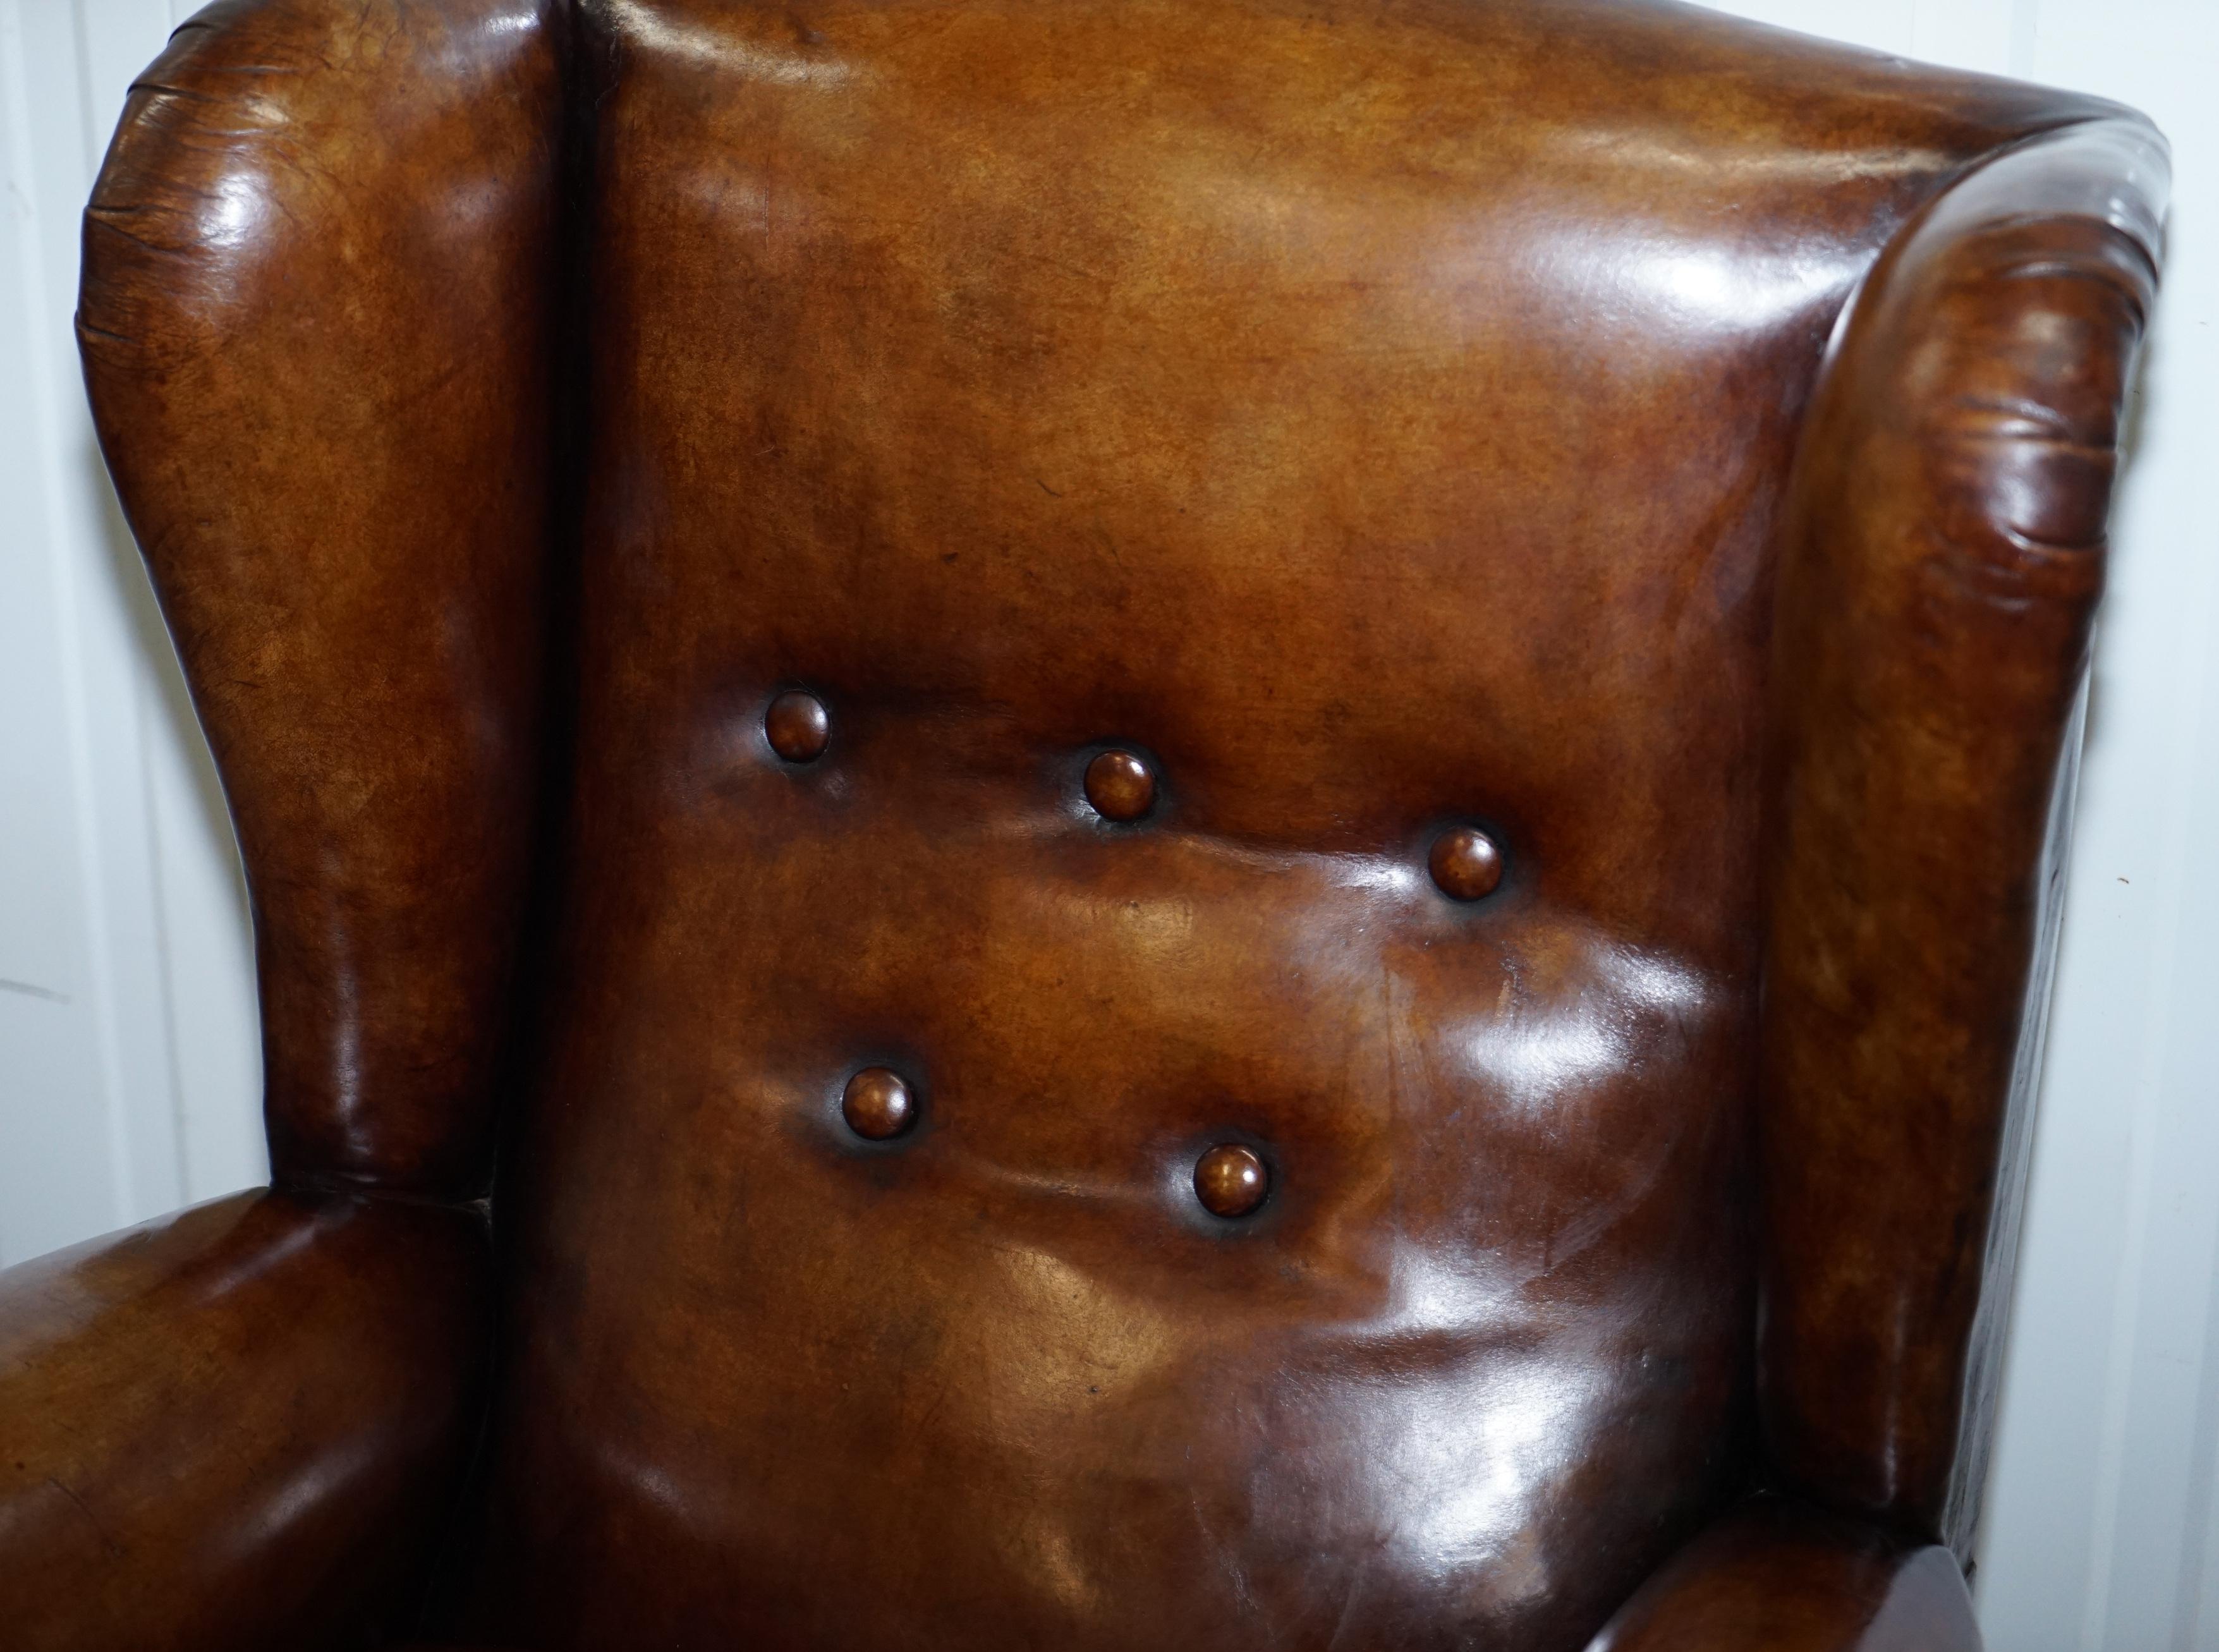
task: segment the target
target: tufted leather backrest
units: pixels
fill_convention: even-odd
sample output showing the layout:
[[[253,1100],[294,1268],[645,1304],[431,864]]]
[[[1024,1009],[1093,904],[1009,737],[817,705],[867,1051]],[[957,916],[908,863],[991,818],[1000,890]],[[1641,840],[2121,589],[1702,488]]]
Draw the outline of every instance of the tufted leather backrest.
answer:
[[[572,918],[547,1102],[533,1115],[520,1348],[500,1549],[531,1585],[525,1623],[706,1638],[774,1621],[799,1644],[1317,1643],[1332,1623],[1404,1644],[1569,1645],[1737,1469],[1751,1301],[1743,1158],[1752,1072],[1769,547],[1824,336],[1880,241],[1955,157],[1994,144],[2021,94],[1933,81],[1679,12],[1410,6],[1345,18],[1294,6],[976,6],[949,11],[618,5],[592,11],[591,405]],[[1228,1144],[1257,1156],[1269,1196],[1233,1220],[1197,1199],[1195,1165]],[[1464,826],[1496,846],[1500,885],[1459,901],[1428,875],[1430,846]],[[879,1067],[905,1081],[914,1125],[874,1141],[842,1110],[851,1077]],[[1114,748],[1147,764],[1153,806],[1126,823],[1089,804],[1088,763]],[[782,692],[822,705],[822,755],[786,761],[765,732]]]
[[[488,686],[382,643],[433,746],[351,724],[314,748],[381,802],[332,830],[330,798],[252,784],[300,755],[227,756],[248,848],[453,835],[444,907],[384,860],[341,854],[257,888],[303,957],[411,890],[404,978],[419,1002],[469,1021],[481,1075],[523,903],[536,809],[525,750],[562,753],[534,903],[557,937],[532,986],[500,1222],[509,1235],[508,1342],[467,1627],[530,1644],[1574,1646],[1757,1460],[1753,1358],[1761,1219],[1755,1132],[1769,896],[1766,855],[1769,760],[1827,718],[1773,644],[1779,550],[1855,487],[1797,450],[1837,319],[1892,235],[1983,158],[2103,106],[1855,54],[1672,6],[1414,1],[1352,12],[1282,0],[761,7],[602,0],[570,16],[457,3],[377,37],[410,45],[449,190],[434,213],[393,183],[377,209],[429,240],[498,241],[521,284],[508,364],[412,342],[409,305],[459,340],[456,298],[399,273],[362,354],[433,398],[445,363],[462,398],[364,486],[415,512],[404,476],[513,408],[513,453],[479,455],[485,550],[426,525],[378,615],[431,594],[419,637],[509,624]],[[336,966],[272,1036],[309,1080],[271,1102],[282,1172],[455,1191],[482,1160],[487,1084],[417,1055],[430,1009],[363,1016]],[[1819,1490],[1930,1528],[1950,1495],[1973,1291],[1936,1311],[1932,1370],[1876,1353],[1848,1443],[1798,1455],[1794,1404],[1764,1420]],[[2093,580],[2073,587],[2026,705],[2024,774],[2049,784]],[[1986,1242],[1999,1089],[1931,1203],[1960,1261]],[[87,308],[96,394],[126,354],[122,276]],[[1836,1316],[1814,1309],[1765,1379],[1793,1398]],[[234,169],[289,204],[269,243],[297,233],[296,175],[246,147]],[[1833,1115],[1821,1079],[1814,1096],[1762,1161],[1798,1164]],[[2044,816],[2031,845],[1995,848],[1997,906],[2019,911]],[[1775,947],[1820,979],[1837,933],[1824,912]],[[548,738],[531,662],[550,612],[545,675],[572,704]],[[2031,931],[2017,927],[1991,996],[2022,1003]],[[1925,1280],[1955,1264],[1901,1249],[1858,1278]],[[565,109],[573,137],[559,245],[547,180]],[[385,1075],[412,1134],[383,1132],[364,1074]],[[186,641],[200,679],[232,643],[220,618]],[[1789,633],[1819,650],[1832,610],[1813,597]],[[1905,1164],[1884,1101],[1863,1145]],[[125,481],[144,540],[163,486]],[[572,375],[575,451],[549,423]],[[195,584],[171,577],[165,596],[191,633]],[[1980,1046],[2014,1049],[2015,1009]]]

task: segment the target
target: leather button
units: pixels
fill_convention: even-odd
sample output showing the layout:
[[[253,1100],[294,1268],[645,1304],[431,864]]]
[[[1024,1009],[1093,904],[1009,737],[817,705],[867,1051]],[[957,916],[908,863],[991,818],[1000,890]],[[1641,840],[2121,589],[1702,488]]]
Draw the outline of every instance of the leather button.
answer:
[[[860,1070],[849,1078],[843,1091],[842,1110],[847,1124],[859,1135],[872,1140],[885,1140],[903,1133],[913,1124],[917,1109],[911,1089],[899,1075],[887,1068],[876,1066]]]
[[[1197,1164],[1193,1177],[1196,1192],[1203,1207],[1217,1216],[1230,1219],[1246,1216],[1261,1206],[1269,1189],[1269,1176],[1262,1159],[1254,1151],[1237,1144],[1221,1144],[1205,1151]]]
[[[1502,875],[1502,858],[1495,844],[1487,835],[1471,827],[1460,827],[1444,833],[1433,844],[1429,857],[1429,868],[1433,879],[1443,892],[1461,902],[1476,901],[1495,890]]]
[[[801,691],[788,691],[775,697],[767,710],[764,727],[770,746],[781,759],[792,763],[807,763],[822,755],[829,742],[829,717],[824,704],[815,695]]]
[[[1122,823],[1139,820],[1151,810],[1155,798],[1156,782],[1151,768],[1142,758],[1128,750],[1113,749],[1101,753],[1090,762],[1085,774],[1085,793],[1090,804],[1105,818]]]

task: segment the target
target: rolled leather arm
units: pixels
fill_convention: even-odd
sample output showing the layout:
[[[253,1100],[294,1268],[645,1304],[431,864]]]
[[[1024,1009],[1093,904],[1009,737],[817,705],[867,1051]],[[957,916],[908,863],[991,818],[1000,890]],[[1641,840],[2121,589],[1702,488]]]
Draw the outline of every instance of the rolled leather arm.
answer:
[[[1775,633],[1770,898],[1763,986],[1762,1415],[1772,1463],[1796,1490],[1971,1549],[2023,1178],[2024,1132],[2038,1060],[2092,616],[2100,592],[2120,419],[2153,290],[2166,166],[2162,142],[2146,123],[2124,116],[2070,127],[2004,152],[1954,184],[1899,232],[1845,314],[1806,422],[1783,526]]]
[[[1868,1522],[1763,1494],[1735,1508],[1681,1550],[1644,1585],[1592,1643],[1588,1652],[1980,1652],[1981,1644],[1962,1574],[1947,1549],[1901,1539]]]
[[[322,1196],[252,1190],[0,1272],[0,1641],[18,1652],[172,1652],[370,1645],[413,1602],[414,1574],[465,1466],[487,1352],[488,1242],[474,1213],[357,1196]]]

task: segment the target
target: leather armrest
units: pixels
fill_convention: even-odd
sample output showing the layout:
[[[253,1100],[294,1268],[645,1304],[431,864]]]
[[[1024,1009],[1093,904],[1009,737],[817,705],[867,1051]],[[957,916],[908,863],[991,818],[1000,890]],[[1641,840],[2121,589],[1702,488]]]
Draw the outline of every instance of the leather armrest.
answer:
[[[489,1336],[488,1245],[482,1223],[471,1212],[355,1196],[320,1196],[256,1189],[0,1272],[0,1591],[7,1645],[22,1652],[150,1652],[364,1644],[413,1604],[413,1574],[452,1497],[471,1445]]]
[[[2121,417],[2154,284],[2166,165],[2162,141],[2147,124],[2123,115],[2068,128],[2006,151],[1963,177],[1903,227],[1845,313],[1806,421],[1781,531],[1772,682],[1773,760],[1760,1146],[1763,1215],[1760,1402],[1771,1461],[1799,1492],[1934,1535],[1968,1555],[1980,1485],[2058,907],[2092,617],[2100,592]]]
[[[1962,1574],[1947,1549],[1900,1539],[1864,1520],[1822,1512],[1768,1495],[1754,1498],[1729,1512],[1668,1562],[1615,1616],[1592,1643],[1588,1652],[1980,1652],[1981,1644]]]

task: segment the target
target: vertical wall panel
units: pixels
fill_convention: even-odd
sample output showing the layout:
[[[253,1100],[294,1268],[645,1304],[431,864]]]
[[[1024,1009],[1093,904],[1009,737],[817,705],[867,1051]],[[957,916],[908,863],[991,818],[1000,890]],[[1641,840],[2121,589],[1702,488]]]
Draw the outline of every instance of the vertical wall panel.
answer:
[[[151,663],[134,631],[131,582],[101,528],[107,488],[88,446],[69,318],[73,309],[77,266],[71,231],[91,177],[82,14],[74,6],[18,2],[28,65],[51,66],[26,78],[40,278],[34,366],[52,417],[44,422],[43,483],[59,547],[103,546],[107,556],[68,556],[62,585],[76,636],[78,673],[69,701],[81,717],[77,830],[91,964],[86,1003],[100,1058],[107,1112],[121,1136],[116,1196],[126,1220],[172,1207],[183,1197],[159,939],[152,829],[144,784],[146,730],[142,708]]]
[[[0,945],[20,989],[10,995],[28,1084],[4,1087],[9,1124],[60,1156],[44,1164],[7,1156],[0,1202],[0,1261],[67,1235],[71,1220],[109,1220],[133,1207],[135,1191],[131,1137],[118,1110],[121,1090],[104,889],[89,875],[96,772],[109,766],[91,750],[97,711],[113,709],[113,696],[90,690],[83,612],[82,529],[67,477],[71,422],[53,336],[55,301],[49,202],[78,181],[78,110],[55,106],[72,95],[79,78],[70,12],[0,0],[0,97],[4,97],[10,297],[9,355],[22,401],[13,408],[7,457],[21,526],[9,539],[9,611],[40,636],[41,680],[24,684],[10,735],[21,788],[9,797],[10,812],[34,817],[41,828],[37,863],[12,866],[7,911],[16,925]],[[136,747],[135,725],[119,731],[99,728]],[[35,1025],[22,1024],[30,1003],[40,1009]]]
[[[2145,108],[2172,140],[2177,180],[2166,270],[2115,533],[2114,581],[2098,642],[2097,688],[2056,1009],[1983,1580],[1983,1614],[1998,1646],[2038,1652],[2219,1652],[2219,1624],[2208,1608],[2215,1434],[2213,1305],[2219,1278],[2219,899],[2209,863],[2219,826],[2219,674],[2210,659],[2219,622],[2219,537],[2204,487],[2219,439],[2219,128],[2209,84],[2219,61],[2219,8],[2172,0],[2042,0],[2029,38],[2033,76],[2086,87]]]
[[[0,535],[0,703],[9,709],[0,719],[0,1264],[32,1253],[118,1209],[121,1133],[109,1115],[87,1003],[91,977],[77,829],[79,776],[74,755],[86,730],[83,712],[68,703],[77,672],[67,545],[53,508],[55,393],[40,319],[47,314],[24,39],[16,0],[0,0],[0,491],[10,518]]]
[[[0,741],[0,1264],[255,1180],[262,1174],[250,980],[244,962],[244,914],[227,826],[205,784],[206,750],[184,710],[174,660],[92,441],[70,325],[77,276],[78,213],[131,77],[158,50],[172,21],[165,0],[0,0],[0,163],[5,166],[4,247],[0,247],[0,478],[11,512],[0,547],[0,683],[10,689]]]

